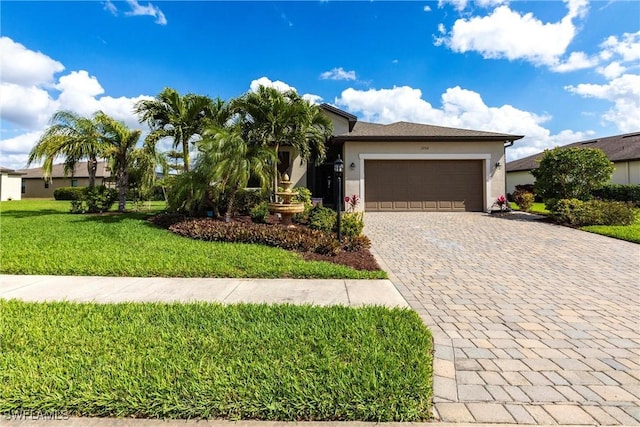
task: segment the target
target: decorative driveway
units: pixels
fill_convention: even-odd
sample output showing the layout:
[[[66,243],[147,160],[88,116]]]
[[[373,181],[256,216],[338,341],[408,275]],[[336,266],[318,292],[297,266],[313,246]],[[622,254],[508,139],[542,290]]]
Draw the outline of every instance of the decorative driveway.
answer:
[[[609,425],[640,425],[640,245],[630,243],[533,220],[531,215],[516,214],[500,217],[479,213],[367,213],[365,233],[371,238],[375,255],[398,289],[433,332],[435,345],[434,370],[434,406],[436,414],[442,421],[540,424]]]

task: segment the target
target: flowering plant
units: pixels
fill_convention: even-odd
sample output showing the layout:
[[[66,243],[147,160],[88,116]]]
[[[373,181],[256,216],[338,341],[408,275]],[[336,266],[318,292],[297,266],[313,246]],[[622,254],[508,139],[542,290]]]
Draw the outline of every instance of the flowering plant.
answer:
[[[507,200],[503,194],[496,199],[496,202],[500,208],[502,208],[506,205],[507,201]]]
[[[353,196],[346,196],[344,197],[344,201],[348,206],[347,210],[349,211],[347,212],[354,212],[359,202],[360,198],[355,194],[351,195]]]

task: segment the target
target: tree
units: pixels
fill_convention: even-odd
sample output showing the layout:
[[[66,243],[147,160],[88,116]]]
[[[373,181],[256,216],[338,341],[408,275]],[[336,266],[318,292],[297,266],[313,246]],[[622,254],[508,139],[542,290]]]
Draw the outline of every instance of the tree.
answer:
[[[205,129],[202,140],[198,142],[199,158],[198,156],[197,170],[210,178],[207,182],[214,182],[218,184],[222,193],[228,194],[226,217],[231,217],[234,208],[235,198],[239,190],[246,187],[251,176],[257,178],[262,188],[268,188],[272,175],[271,165],[275,162],[276,158],[274,152],[268,148],[260,145],[250,145],[243,138],[242,128],[238,125],[227,127],[211,126]]]
[[[588,200],[593,190],[600,188],[608,182],[615,168],[602,150],[594,148],[557,147],[551,150],[545,150],[543,157],[539,162],[539,167],[530,172],[536,179],[534,190],[545,200],[552,199],[573,199]]]
[[[181,96],[175,89],[165,88],[152,100],[141,100],[135,106],[134,111],[139,117],[140,122],[147,122],[151,129],[151,133],[146,138],[147,143],[154,144],[166,137],[172,138],[174,149],[181,146],[185,173],[190,170],[190,144],[199,137],[204,125],[213,122],[224,120],[224,109],[225,103],[219,100],[214,101],[206,96],[191,94]]]
[[[126,207],[126,198],[129,182],[129,170],[132,164],[134,157],[134,151],[141,135],[141,130],[131,130],[122,122],[120,122],[108,116],[102,112],[98,112],[95,116],[95,120],[98,126],[100,133],[100,137],[104,142],[104,157],[109,160],[110,169],[115,175],[116,179],[116,183],[119,193],[118,212],[124,212]]]
[[[43,166],[43,175],[45,179],[50,179],[55,158],[64,157],[64,175],[72,175],[76,165],[79,161],[87,160],[87,164],[90,188],[94,188],[98,159],[103,155],[105,148],[105,143],[101,136],[95,117],[91,118],[84,117],[70,111],[57,111],[50,120],[51,125],[45,131],[31,151],[28,158],[27,167],[44,159]]]
[[[325,158],[325,144],[332,132],[332,122],[318,107],[303,99],[294,91],[281,92],[271,87],[260,86],[256,92],[249,92],[232,102],[234,112],[238,114],[244,137],[249,144],[267,147],[273,150],[275,157],[273,166],[274,174],[274,194],[277,190],[277,174],[278,151],[280,146],[291,146],[296,149],[302,161],[308,161],[318,164]]]

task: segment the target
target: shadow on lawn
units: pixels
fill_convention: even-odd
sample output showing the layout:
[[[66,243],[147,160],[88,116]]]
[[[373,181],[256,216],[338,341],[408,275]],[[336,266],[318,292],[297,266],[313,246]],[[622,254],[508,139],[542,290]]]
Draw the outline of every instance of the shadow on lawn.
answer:
[[[142,222],[147,223],[146,219],[153,215],[153,214],[142,212],[125,212],[123,213],[110,211],[105,213],[85,214],[70,214],[79,222],[94,222],[108,224],[120,223],[130,219],[144,221]]]
[[[50,215],[63,215],[69,213],[62,211],[53,209],[35,210],[2,210],[0,213],[0,217],[19,218],[17,219],[28,218]]]

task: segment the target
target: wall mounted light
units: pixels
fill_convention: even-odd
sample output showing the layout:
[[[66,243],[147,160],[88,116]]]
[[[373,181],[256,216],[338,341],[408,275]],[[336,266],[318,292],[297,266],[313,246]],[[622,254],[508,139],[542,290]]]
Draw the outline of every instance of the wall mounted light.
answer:
[[[353,170],[356,168],[356,164],[353,162],[351,163],[350,164],[350,169]]]
[[[499,161],[495,163],[495,168],[498,169],[501,167],[501,163]]]

